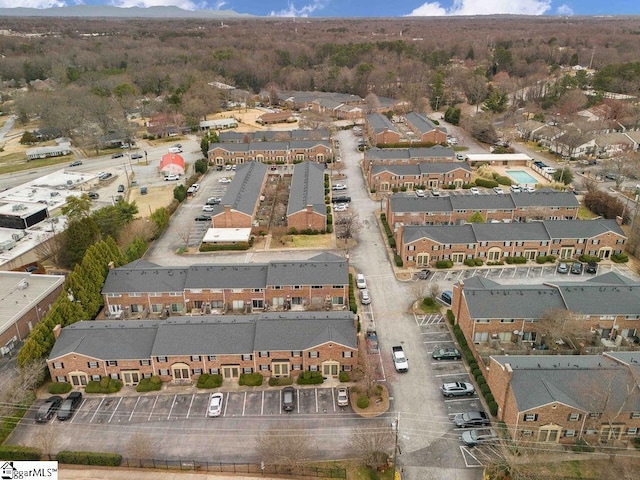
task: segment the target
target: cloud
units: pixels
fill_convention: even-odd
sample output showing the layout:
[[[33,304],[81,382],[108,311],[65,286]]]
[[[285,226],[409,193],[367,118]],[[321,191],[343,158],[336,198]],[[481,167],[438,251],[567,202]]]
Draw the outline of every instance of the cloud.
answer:
[[[68,2],[57,0],[19,0],[17,3],[16,0],[0,0],[0,8],[13,8],[17,7],[28,8],[33,8],[42,9],[56,7],[62,7],[67,6]]]
[[[427,2],[413,10],[413,11],[406,16],[422,16],[465,15],[469,16],[476,15],[508,14],[525,15],[541,15],[547,12],[551,7],[551,0],[454,0],[453,5],[449,8],[442,7],[439,2]]]
[[[569,6],[565,4],[561,5],[557,8],[557,13],[558,15],[569,16],[573,15],[574,13],[573,9]]]
[[[112,0],[107,3],[112,6],[123,8],[137,7],[144,8],[159,6],[174,6],[186,10],[197,10],[205,8],[211,8],[206,5],[206,3],[196,2],[189,0]],[[219,4],[223,4],[226,2],[216,2],[216,6]],[[214,9],[218,9],[215,6]]]
[[[271,11],[269,15],[271,16],[284,17],[307,17],[313,13],[317,10],[321,10],[326,7],[330,0],[312,0],[310,3],[299,8],[298,9],[292,1],[288,2],[287,8],[279,11]]]

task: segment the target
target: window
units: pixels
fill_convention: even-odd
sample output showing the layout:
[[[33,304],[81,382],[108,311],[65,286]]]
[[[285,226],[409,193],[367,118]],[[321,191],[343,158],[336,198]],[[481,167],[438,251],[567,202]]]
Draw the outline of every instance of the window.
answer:
[[[261,288],[255,288],[251,290],[253,291],[251,292],[256,293],[260,293],[264,290]]]
[[[345,351],[342,353],[342,357],[345,358],[352,358],[353,354],[353,352],[349,351]]]
[[[63,362],[54,362],[53,364],[53,368],[56,369],[63,369],[64,367],[64,366]]]
[[[120,379],[120,374],[116,373],[111,373],[110,376],[111,379],[115,379],[116,380]]]
[[[533,430],[522,430],[521,432],[521,436],[526,437],[532,436],[533,434]]]
[[[313,285],[312,284],[311,289],[321,289],[324,287],[321,285]]]
[[[196,369],[192,369],[192,374],[197,375],[203,374],[202,373],[202,369],[200,368],[194,368]]]
[[[192,355],[191,357],[191,361],[200,361],[201,359],[202,358],[198,355]]]
[[[580,420],[581,416],[581,414],[577,413],[570,413],[568,417],[568,421],[576,421]]]
[[[627,435],[637,435],[638,433],[638,427],[629,427],[627,431]]]
[[[269,352],[267,351],[260,351],[259,353],[259,357],[269,357]]]
[[[343,365],[343,371],[348,372],[346,371],[351,371],[352,369],[351,365]]]
[[[280,290],[284,287],[280,286],[273,286],[272,288],[275,290]]]
[[[56,382],[67,382],[67,377],[65,376],[56,376]]]
[[[215,355],[209,355],[208,358],[209,361],[215,361],[217,360],[217,356]]]
[[[640,412],[633,412],[630,414],[630,418],[632,419],[636,419],[640,418]]]
[[[98,362],[92,361],[88,362],[87,361],[88,368],[98,368]]]
[[[140,360],[140,362],[139,362],[141,366],[150,366],[151,363],[150,360],[146,359],[144,360]]]
[[[317,351],[310,351],[308,355],[310,359],[311,358],[318,358],[319,356],[319,352]]]
[[[107,366],[117,366],[118,364],[118,362],[113,360],[106,362]]]
[[[210,368],[209,370],[209,374],[210,374],[214,375],[219,374],[219,369],[217,368]]]
[[[596,245],[600,243],[600,240],[599,239],[595,239],[590,242],[594,245]]]
[[[243,373],[245,374],[249,374],[253,373],[253,368],[251,367],[247,367],[243,368]]]
[[[269,365],[263,365],[265,364],[261,365],[260,364],[259,369],[262,371],[269,371]]]
[[[169,370],[167,369],[159,369],[159,375],[163,375],[165,376],[169,375]]]
[[[589,418],[600,418],[602,415],[602,413],[589,413]]]
[[[167,357],[165,356],[158,356],[157,358],[157,362],[162,363],[166,363],[167,361]]]
[[[300,285],[296,285],[291,288],[294,290],[301,290],[303,287]]]
[[[252,360],[253,358],[253,354],[243,354],[242,356],[242,360]]]
[[[310,365],[309,367],[309,371],[318,371],[318,366],[316,365]]]
[[[409,247],[408,245],[408,250],[410,251],[414,251],[415,249],[415,245],[410,245]]]
[[[342,289],[345,287],[342,285],[332,285],[332,287],[330,288],[337,289]]]
[[[575,437],[576,433],[576,431],[574,430],[567,430],[564,432],[564,436],[567,437]]]
[[[292,351],[291,354],[292,357],[300,357],[302,356],[302,352],[300,351]]]
[[[509,241],[505,241],[504,244],[505,247],[507,247],[511,245],[511,242]]]
[[[538,418],[538,414],[525,414],[524,417],[524,421],[527,422],[537,421]]]
[[[515,321],[515,319],[501,319],[500,322],[503,323],[514,323]]]
[[[98,381],[98,383],[101,379],[101,376],[99,375],[92,375],[91,377],[92,381]]]

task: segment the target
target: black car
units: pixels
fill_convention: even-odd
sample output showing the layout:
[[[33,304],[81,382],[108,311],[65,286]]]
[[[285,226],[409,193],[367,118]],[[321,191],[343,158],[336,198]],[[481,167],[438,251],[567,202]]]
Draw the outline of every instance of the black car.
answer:
[[[124,157],[124,153],[120,152],[116,153],[115,153],[110,157],[113,159],[119,158],[123,158]]]
[[[99,194],[95,192],[88,192],[88,194],[87,194],[90,199],[97,199],[99,198]]]
[[[285,387],[282,391],[282,405],[284,411],[290,411],[294,410],[295,406],[296,398],[296,390],[292,387]]]
[[[461,428],[483,426],[490,425],[490,419],[487,414],[483,411],[472,411],[470,412],[462,413],[455,415],[454,419],[454,423],[456,427]]]
[[[589,262],[585,270],[587,274],[596,274],[598,269],[597,262]]]
[[[204,221],[211,221],[211,219],[212,217],[208,215],[199,215],[195,217],[195,221],[199,221],[197,222]]]
[[[35,417],[35,421],[39,423],[44,423],[51,419],[55,414],[58,410],[63,401],[62,397],[58,396],[50,396],[45,402],[37,411]]]
[[[450,347],[442,348],[434,350],[432,354],[432,358],[436,360],[457,360],[461,359],[461,354],[456,348]]]
[[[224,167],[221,165],[217,165],[216,167],[216,171],[222,171]]]
[[[117,191],[119,193],[123,193],[125,190],[125,186],[121,184],[121,185],[118,186]]]
[[[332,199],[332,203],[350,203],[351,201],[351,197],[347,196],[334,196]]]
[[[571,274],[575,274],[579,275],[582,274],[583,270],[583,264],[580,262],[576,262],[571,265],[570,272]]]
[[[73,162],[69,165],[71,167],[78,166],[82,165],[82,161],[78,160],[77,160]]]
[[[58,411],[57,416],[58,420],[63,421],[68,419],[72,417],[76,410],[79,406],[82,400],[82,393],[77,391],[71,392],[63,402]]]

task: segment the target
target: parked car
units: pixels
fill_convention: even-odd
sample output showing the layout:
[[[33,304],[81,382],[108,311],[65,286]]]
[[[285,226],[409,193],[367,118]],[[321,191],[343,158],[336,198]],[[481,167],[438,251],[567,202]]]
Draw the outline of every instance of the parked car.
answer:
[[[471,187],[469,190],[471,194],[475,195],[479,195],[480,193],[479,189],[476,187]]]
[[[99,194],[96,192],[88,192],[87,194],[90,199],[94,200],[99,198]]]
[[[148,192],[148,188],[146,186],[142,186],[144,187],[141,187],[140,191],[141,195],[146,195]]]
[[[195,217],[195,221],[199,221],[197,222],[204,221],[211,221],[211,218],[213,218],[209,215],[199,215]]]
[[[346,184],[338,183],[332,186],[332,190],[336,191],[341,190],[346,190],[347,188]]]
[[[350,203],[351,201],[351,197],[347,196],[334,196],[332,199],[332,203]]]
[[[504,195],[504,190],[500,187],[493,187],[493,189],[494,193],[502,195],[503,193]]]
[[[125,190],[125,186],[122,184],[120,184],[117,189],[118,194],[119,193],[123,193]]]
[[[82,161],[78,160],[77,160],[73,162],[68,166],[73,167],[77,166],[82,165]]]
[[[571,274],[575,274],[579,275],[582,274],[584,268],[582,263],[580,262],[574,262],[571,266],[570,270]]]
[[[431,191],[432,196],[437,197],[441,196],[441,194],[439,190],[435,188],[434,187]]]
[[[430,277],[432,272],[431,271],[427,269],[424,269],[419,272],[418,273],[417,278],[420,280],[426,280]]]
[[[215,210],[213,206],[207,204],[202,207],[202,211],[205,212],[213,212]]]
[[[522,186],[521,189],[522,192],[531,193],[535,193],[536,190],[535,187],[531,186]]]
[[[164,181],[176,181],[180,179],[180,176],[175,174],[170,174],[164,177]]]
[[[586,273],[591,274],[596,274],[597,272],[598,267],[597,262],[592,262],[589,262],[586,268]]]
[[[432,352],[432,358],[436,360],[457,360],[461,359],[461,354],[456,348],[450,347],[443,348],[437,349]]]
[[[340,204],[334,204],[334,206],[333,208],[335,212],[346,212],[348,209],[348,204],[344,203]]]
[[[557,269],[557,273],[561,274],[565,274],[569,273],[569,267],[567,263],[563,262],[562,262],[558,264]]]
[[[197,192],[199,190],[200,186],[198,183],[194,183],[190,188],[192,188]]]
[[[125,153],[119,152],[116,153],[112,154],[111,158],[114,159],[119,158],[123,158]]]
[[[519,185],[511,185],[510,187],[510,191],[514,193],[520,193],[521,191],[521,189]]]
[[[357,288],[362,289],[366,289],[367,287],[366,281],[364,275],[360,273],[359,272],[356,276],[356,284]]]
[[[217,197],[211,197],[207,199],[206,205],[212,206],[213,205],[217,205],[221,203],[221,198]]]
[[[30,265],[26,267],[25,270],[27,273],[31,273],[35,272],[39,270],[39,267],[36,265]]]
[[[371,298],[369,293],[367,289],[364,289],[360,291],[361,301],[362,305],[367,305],[371,304]]]
[[[223,177],[218,180],[218,184],[219,183],[225,184],[233,182],[232,181],[231,179],[227,177]]]
[[[208,408],[208,417],[217,417],[221,415],[222,411],[224,397],[222,393],[213,393],[210,398]]]
[[[481,426],[485,426],[490,424],[490,419],[487,414],[483,411],[472,411],[470,412],[462,413],[455,415],[454,419],[454,423],[456,427],[460,428],[464,428]]]
[[[35,417],[35,421],[39,423],[44,423],[51,419],[55,415],[63,401],[62,397],[58,396],[50,396],[45,402],[37,411]]]
[[[492,443],[497,441],[498,439],[496,432],[492,429],[486,428],[481,429],[477,429],[469,430],[463,432],[461,438],[464,444],[471,447],[481,444],[486,443]]]
[[[289,386],[290,387],[285,387],[282,391],[282,405],[284,411],[293,411],[295,407],[296,397],[296,392],[294,388]]]
[[[181,147],[173,146],[168,149],[169,153],[177,154],[178,153],[182,153],[182,149]]]
[[[57,416],[58,420],[63,421],[68,419],[72,417],[76,410],[79,406],[82,400],[82,393],[78,391],[75,391],[70,393],[62,403],[58,411]]]
[[[231,164],[227,164],[225,167],[226,172],[227,171],[231,171],[232,170],[232,166]]]
[[[143,154],[139,152],[135,152],[131,154],[131,159],[139,159],[143,158]]]
[[[98,175],[98,179],[101,180],[106,180],[112,177],[113,175],[112,173],[106,172],[102,172]]]
[[[463,382],[454,382],[450,383],[444,383],[440,388],[444,397],[463,396],[470,396],[475,393],[475,389],[471,383]]]
[[[349,397],[348,388],[346,387],[338,387],[336,392],[337,394],[337,405],[341,407],[348,406],[349,404]]]
[[[441,300],[448,305],[451,305],[452,303],[452,291],[448,290],[446,290],[442,292],[441,296]]]
[[[270,167],[271,172],[272,171],[276,171],[278,168],[276,164],[272,164]]]
[[[424,190],[419,189],[415,191],[415,195],[418,197],[424,197],[425,195],[425,194]]]
[[[225,168],[221,165],[217,165],[216,167],[216,171],[221,171]]]

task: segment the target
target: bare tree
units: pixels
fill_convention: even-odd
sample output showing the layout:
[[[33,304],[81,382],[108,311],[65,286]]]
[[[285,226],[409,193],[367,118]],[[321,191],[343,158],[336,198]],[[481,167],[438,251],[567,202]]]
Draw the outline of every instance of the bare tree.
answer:
[[[363,464],[373,469],[387,465],[389,460],[393,455],[394,450],[396,446],[395,439],[395,434],[391,425],[373,429],[359,429],[354,432],[350,439],[350,450],[355,457],[361,460]]]
[[[141,467],[143,460],[153,459],[153,455],[156,450],[154,438],[150,435],[137,432],[130,437],[126,444],[126,456],[133,460],[137,461]]]
[[[193,233],[193,226],[192,224],[188,224],[185,228],[179,230],[178,234],[181,239],[183,240],[185,249],[188,249],[190,242],[191,237]]]
[[[312,447],[311,434],[306,430],[302,429],[280,428],[273,427],[260,434],[256,441],[256,449],[262,460],[265,463],[281,465],[292,467],[300,466],[311,457]]]
[[[53,460],[53,456],[56,452],[56,446],[58,443],[59,435],[60,431],[54,423],[51,422],[38,430],[38,435],[35,439],[36,447],[41,450],[42,454],[47,455],[49,460]]]
[[[572,342],[570,337],[575,337],[574,333],[583,331],[584,326],[571,311],[560,309],[551,309],[544,314],[540,320],[538,330],[543,335],[546,345],[551,349],[562,342],[567,341]],[[576,347],[572,345],[572,348]]]
[[[350,239],[355,238],[362,228],[362,224],[359,220],[359,216],[357,211],[351,210],[342,215],[335,221],[336,235],[337,238],[344,239],[345,243]]]

